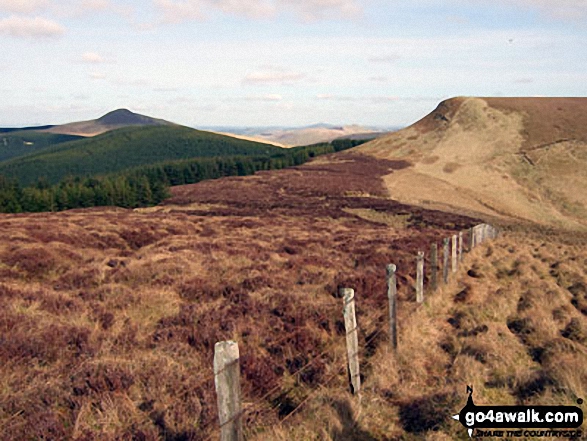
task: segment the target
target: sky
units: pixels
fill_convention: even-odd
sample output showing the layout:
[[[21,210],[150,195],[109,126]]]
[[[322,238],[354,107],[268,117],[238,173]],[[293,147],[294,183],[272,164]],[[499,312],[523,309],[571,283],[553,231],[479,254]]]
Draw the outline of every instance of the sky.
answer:
[[[0,0],[0,127],[65,123],[96,118],[119,107],[193,127],[216,126],[302,126],[321,122],[392,127],[409,125],[433,110],[441,100],[456,96],[587,96],[587,0],[178,0]]]

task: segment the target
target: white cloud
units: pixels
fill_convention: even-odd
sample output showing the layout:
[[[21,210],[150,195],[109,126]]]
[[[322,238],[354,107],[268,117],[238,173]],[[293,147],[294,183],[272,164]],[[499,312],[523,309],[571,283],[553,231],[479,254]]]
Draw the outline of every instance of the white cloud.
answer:
[[[84,10],[91,11],[106,11],[113,6],[109,0],[83,0],[80,5]]]
[[[516,0],[520,3],[527,6],[537,8],[543,13],[556,18],[576,20],[587,18],[587,1],[583,0],[558,0],[554,1],[548,0]]]
[[[266,94],[268,95],[256,96],[249,96],[244,99],[247,101],[260,101],[273,102],[277,102],[283,100],[282,96],[278,94]]]
[[[0,33],[14,37],[25,38],[38,38],[59,37],[65,32],[65,28],[58,23],[54,21],[40,17],[32,18],[12,15],[14,16],[0,20]]]
[[[155,92],[169,93],[170,92],[176,92],[180,89],[176,87],[165,87],[161,86],[163,87],[154,87],[152,90]]]
[[[357,0],[278,0],[278,4],[292,8],[297,11],[301,18],[307,21],[312,21],[326,19],[326,20],[336,18],[353,19],[362,15],[363,11]]]
[[[50,6],[50,10],[55,16],[73,18],[78,19],[89,15],[104,14],[114,14],[130,20],[136,10],[131,6],[127,5],[115,4],[110,0],[52,0]]]
[[[94,73],[90,73],[90,78],[94,80],[101,80],[106,79],[106,74],[99,72],[92,72]]]
[[[27,14],[36,12],[43,9],[47,6],[48,2],[47,0],[2,0],[0,3],[0,11],[6,11],[16,13],[20,13]]]
[[[162,15],[161,23],[178,23],[191,20],[204,20],[212,11],[217,10],[225,13],[254,18],[264,18],[273,17],[281,13],[289,13],[293,12],[301,19],[307,21],[356,18],[362,14],[362,9],[358,4],[358,0],[153,0],[154,5]]]
[[[316,95],[316,98],[320,100],[329,100],[334,98],[334,96],[330,94],[320,94]]]
[[[276,69],[269,69],[271,70],[266,70],[254,72],[247,74],[243,81],[245,84],[265,84],[270,83],[289,84],[303,80],[307,76],[302,73]]]
[[[161,22],[168,24],[174,24],[192,20],[202,20],[206,17],[202,9],[202,5],[200,0],[184,1],[180,2],[169,0],[154,0],[154,3],[157,9],[161,11],[163,15]]]
[[[82,61],[86,63],[95,64],[105,63],[106,61],[102,56],[96,53],[90,52],[85,52],[87,53],[82,54]]]
[[[326,94],[319,94],[315,97],[320,100],[336,101],[347,102],[365,102],[377,104],[383,104],[398,101],[401,99],[395,96],[342,96]]]
[[[380,56],[374,56],[369,58],[368,61],[374,63],[391,63],[395,62],[401,58],[399,55],[393,54],[392,55]]]
[[[141,87],[151,87],[150,84],[149,80],[148,80],[144,78],[119,78],[121,77],[117,78],[113,81],[116,85],[120,86]]]
[[[509,7],[521,7],[539,10],[542,14],[553,18],[567,20],[581,20],[587,18],[587,1],[583,0],[474,0],[478,3],[484,3],[496,8]],[[471,5],[471,0],[451,0],[452,3],[458,5]],[[431,0],[422,0],[428,2]]]
[[[265,0],[208,0],[208,3],[226,13],[256,18],[262,18],[274,15],[276,11],[275,6],[272,2]]]

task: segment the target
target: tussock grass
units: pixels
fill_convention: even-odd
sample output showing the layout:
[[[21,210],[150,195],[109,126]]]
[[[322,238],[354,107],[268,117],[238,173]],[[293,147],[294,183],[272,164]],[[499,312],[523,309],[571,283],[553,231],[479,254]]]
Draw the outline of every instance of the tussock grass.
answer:
[[[415,252],[476,221],[438,212],[414,210],[387,200],[343,197],[346,187],[336,181],[313,193],[306,182],[331,173],[321,165],[306,176],[301,171],[271,174],[259,183],[257,177],[232,179],[181,190],[181,200],[207,204],[206,187],[215,188],[218,204],[206,206],[205,213],[113,210],[74,211],[56,214],[1,216],[0,224],[7,239],[0,241],[0,439],[37,438],[78,439],[205,439],[218,434],[212,367],[214,343],[230,338],[239,341],[246,430],[249,439],[378,439],[466,439],[463,429],[449,418],[466,403],[465,385],[473,385],[478,404],[571,403],[585,394],[587,278],[581,237],[569,237],[566,233],[509,227],[501,238],[472,251],[452,282],[427,296],[423,305],[414,304]],[[363,386],[361,407],[348,391],[340,287],[356,288]],[[390,354],[387,339],[386,263],[398,264],[400,343],[397,355]],[[367,164],[339,164],[337,173],[358,170],[350,179],[353,188],[378,193]],[[345,210],[372,210],[390,218],[410,214],[409,223],[393,227]],[[282,199],[272,197],[277,188],[288,188]],[[243,194],[243,182],[260,191]],[[297,180],[303,180],[301,195],[294,192]]]

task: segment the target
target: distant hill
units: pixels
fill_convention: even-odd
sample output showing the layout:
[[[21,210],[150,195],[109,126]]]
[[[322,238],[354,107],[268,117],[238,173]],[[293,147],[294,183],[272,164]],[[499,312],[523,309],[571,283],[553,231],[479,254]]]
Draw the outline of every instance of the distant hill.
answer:
[[[104,115],[98,119],[71,123],[61,125],[51,126],[43,130],[50,133],[76,135],[89,137],[98,135],[113,130],[119,129],[124,127],[174,125],[173,123],[161,119],[157,119],[147,116],[135,113],[127,109],[118,109]]]
[[[30,154],[46,148],[50,146],[83,138],[79,136],[48,133],[39,132],[31,129],[30,130],[12,131],[0,132],[0,161],[7,160],[13,158]]]
[[[199,157],[232,156],[238,155],[249,156],[253,155],[264,156],[278,154],[284,150],[277,147],[174,125],[151,125],[118,129],[90,138],[85,138],[52,146],[31,154],[6,161],[0,162],[0,175],[15,178],[24,186],[35,182],[43,176],[52,184],[67,176],[90,176],[121,171],[134,167],[170,161]]]
[[[356,125],[339,126],[321,123],[308,126],[295,128],[279,127],[239,128],[232,128],[228,127],[224,128],[210,129],[216,132],[239,137],[260,142],[268,142],[278,146],[289,147],[314,144],[324,142],[329,142],[333,140],[360,135],[362,140],[367,136],[372,138],[385,134],[384,129],[373,128]]]
[[[587,98],[470,98],[462,97],[444,101],[431,113],[410,127],[360,146],[355,151],[381,158],[407,160],[411,166],[387,176],[386,183],[392,198],[408,203],[430,207],[525,220],[549,225],[587,228]]]
[[[39,131],[49,129],[56,126],[52,125],[45,125],[43,126],[34,126],[24,127],[10,128],[6,128],[0,127],[0,134],[3,133],[19,132],[30,131]]]

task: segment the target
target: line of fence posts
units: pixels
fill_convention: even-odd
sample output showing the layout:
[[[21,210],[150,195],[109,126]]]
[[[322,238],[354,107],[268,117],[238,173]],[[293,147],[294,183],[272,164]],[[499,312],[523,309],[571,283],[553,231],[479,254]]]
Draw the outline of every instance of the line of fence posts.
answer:
[[[397,351],[398,344],[397,323],[397,285],[396,272],[397,268],[395,264],[391,264],[386,267],[387,273],[387,279],[388,297],[389,307],[390,329],[390,342],[393,352]]]
[[[344,302],[344,308],[343,312],[346,334],[347,352],[350,380],[351,393],[360,397],[361,379],[360,380],[359,361],[358,330],[357,326],[355,306],[355,296],[354,289],[348,288],[341,288],[340,292]]]
[[[451,257],[451,259],[452,273],[456,273],[458,269],[458,265],[457,246],[457,240],[458,236],[453,234],[452,238]]]
[[[438,287],[438,247],[437,243],[432,243],[430,249],[430,260],[431,274],[430,283],[432,291],[436,291]]]
[[[239,357],[240,359],[238,344],[233,341],[223,341],[215,344],[214,365],[214,375],[217,397],[218,413],[221,432],[220,441],[243,441],[242,420],[241,422],[242,410],[240,384],[240,368]]]
[[[237,343],[233,341],[216,342],[214,358],[214,375],[221,435],[221,441],[243,441],[242,414],[240,379],[239,349]],[[346,334],[347,355],[350,391],[360,399],[361,383],[359,367],[358,327],[356,318],[355,295],[354,288],[341,288],[339,293],[343,300],[343,312]],[[393,353],[397,352],[398,342],[397,304],[397,265],[390,264],[386,267],[389,310],[389,340]],[[449,276],[449,253],[452,258],[452,273],[456,272],[459,262],[463,261],[464,234],[460,232],[450,238],[443,238],[443,282],[447,285]],[[487,239],[494,239],[498,237],[498,230],[489,224],[481,224],[468,229],[468,251],[470,252]],[[416,262],[416,301],[421,304],[424,300],[424,252],[418,251]],[[438,289],[438,244],[432,243],[430,249],[430,261],[431,273],[430,284],[433,291]],[[452,250],[448,249],[452,238]]]
[[[416,275],[416,299],[417,303],[423,303],[424,299],[424,253],[420,250],[417,255],[416,264],[417,262]]]
[[[444,284],[448,284],[449,270],[449,239],[444,237],[443,242],[443,280]]]

